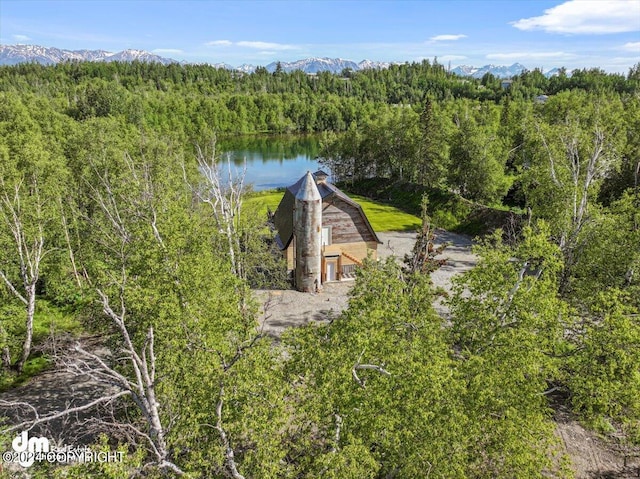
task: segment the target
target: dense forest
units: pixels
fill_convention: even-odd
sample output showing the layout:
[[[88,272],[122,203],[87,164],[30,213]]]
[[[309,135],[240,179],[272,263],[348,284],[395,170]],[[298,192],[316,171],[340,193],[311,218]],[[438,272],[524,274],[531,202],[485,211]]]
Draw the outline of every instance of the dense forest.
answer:
[[[125,462],[58,467],[37,463],[28,471],[35,477],[146,477],[375,478],[449,477],[454,478],[572,477],[553,430],[552,405],[560,401],[588,426],[634,451],[640,438],[640,64],[625,76],[594,70],[565,72],[548,79],[538,70],[522,73],[507,88],[491,74],[477,80],[452,76],[436,61],[333,75],[258,71],[247,75],[202,65],[106,63],[29,64],[0,68],[0,339],[3,389],[14,387],[44,368],[65,366],[110,386],[108,393],[92,402],[109,412],[95,415],[96,448],[125,450]],[[273,253],[265,218],[243,205],[240,186],[220,184],[212,139],[226,134],[322,132],[324,161],[347,186],[372,176],[456,195],[468,201],[519,212],[521,224],[509,234],[499,230],[478,240],[479,265],[457,279],[446,320],[433,310],[436,292],[427,276],[437,263],[404,268],[392,261],[370,262],[359,270],[347,310],[327,325],[294,328],[276,340],[261,333],[251,287],[283,286],[282,266]],[[107,360],[78,345],[73,363],[50,345],[96,334],[113,353]],[[5,451],[16,432],[44,419],[4,429],[1,435]],[[424,230],[437,215],[424,201]]]

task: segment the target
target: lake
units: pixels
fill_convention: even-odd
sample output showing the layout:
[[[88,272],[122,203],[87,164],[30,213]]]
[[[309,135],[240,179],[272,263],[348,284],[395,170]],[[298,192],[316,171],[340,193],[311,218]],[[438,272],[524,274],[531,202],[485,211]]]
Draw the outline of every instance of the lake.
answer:
[[[289,186],[294,183],[308,171],[314,172],[324,167],[317,160],[320,149],[320,137],[313,135],[298,136],[253,136],[226,138],[219,138],[217,142],[217,150],[220,154],[222,162],[226,162],[228,155],[236,168],[241,171],[246,161],[246,169],[245,184],[251,185],[255,191]]]

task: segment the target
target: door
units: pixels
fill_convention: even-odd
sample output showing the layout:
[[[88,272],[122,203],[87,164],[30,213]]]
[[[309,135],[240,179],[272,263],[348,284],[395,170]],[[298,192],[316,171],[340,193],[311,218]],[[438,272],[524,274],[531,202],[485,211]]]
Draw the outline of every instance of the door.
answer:
[[[331,281],[336,281],[337,277],[336,279],[337,261],[335,260],[327,260],[326,265],[326,281],[330,282]]]

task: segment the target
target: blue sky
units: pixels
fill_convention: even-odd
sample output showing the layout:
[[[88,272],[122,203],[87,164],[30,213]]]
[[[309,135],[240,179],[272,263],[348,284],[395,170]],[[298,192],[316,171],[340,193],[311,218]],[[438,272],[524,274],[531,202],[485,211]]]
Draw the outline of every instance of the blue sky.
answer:
[[[358,61],[365,59],[381,61],[417,61],[436,58],[443,64],[480,66],[486,64],[509,65],[518,61],[529,68],[541,67],[546,70],[561,66],[569,68],[599,67],[608,71],[625,73],[640,60],[640,0],[498,1],[313,1],[232,1],[78,0],[72,1],[0,0],[0,44],[25,43],[69,49],[99,49],[115,51],[131,48],[151,51],[165,57],[194,62],[265,65],[275,60],[290,61],[310,57],[337,57]]]

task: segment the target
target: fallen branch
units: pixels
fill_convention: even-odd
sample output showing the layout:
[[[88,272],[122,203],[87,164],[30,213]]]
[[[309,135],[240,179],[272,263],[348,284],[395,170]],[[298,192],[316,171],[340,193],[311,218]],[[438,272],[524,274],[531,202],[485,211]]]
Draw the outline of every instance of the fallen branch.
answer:
[[[342,425],[343,423],[342,417],[338,414],[334,414],[335,419],[336,423],[336,428],[334,436],[334,443],[331,449],[332,454],[333,453],[337,452],[340,439]]]
[[[368,364],[356,364],[352,369],[352,375],[355,381],[364,389],[365,387],[365,382],[360,379],[356,371],[359,370],[374,370],[386,376],[391,376],[391,373],[386,370],[382,367],[378,365]]]
[[[4,433],[20,430],[29,430],[38,425],[44,423],[72,414],[90,409],[99,404],[113,401],[119,398],[130,394],[130,391],[120,391],[120,392],[104,397],[99,398],[84,405],[70,408],[42,417],[40,417],[36,409],[28,403],[20,402],[13,402],[0,400],[0,406],[5,406],[13,408],[20,406],[25,406],[30,408],[35,414],[35,419],[23,422],[3,430]]]

